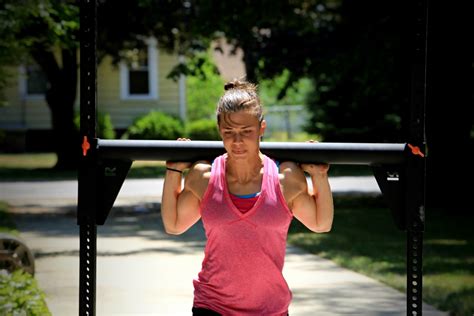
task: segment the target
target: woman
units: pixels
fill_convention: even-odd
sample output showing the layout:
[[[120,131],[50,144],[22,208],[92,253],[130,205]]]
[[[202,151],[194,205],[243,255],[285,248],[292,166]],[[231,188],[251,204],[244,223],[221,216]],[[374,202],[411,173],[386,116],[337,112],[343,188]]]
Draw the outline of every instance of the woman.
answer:
[[[333,201],[328,179],[328,165],[303,164],[299,165],[293,162],[282,162],[278,168],[276,162],[260,152],[259,144],[266,127],[262,107],[254,84],[234,80],[226,84],[224,95],[220,98],[217,108],[217,123],[226,153],[216,158],[211,164],[202,161],[192,164],[184,162],[168,162],[163,192],[161,213],[166,232],[172,234],[182,234],[202,217],[207,239],[202,269],[194,283],[194,296],[193,315],[287,315],[292,295],[282,273],[284,261],[288,228],[294,216],[313,232],[327,232],[331,229],[333,218]],[[304,171],[310,175],[314,192],[309,192]],[[182,172],[189,169],[182,188]]]

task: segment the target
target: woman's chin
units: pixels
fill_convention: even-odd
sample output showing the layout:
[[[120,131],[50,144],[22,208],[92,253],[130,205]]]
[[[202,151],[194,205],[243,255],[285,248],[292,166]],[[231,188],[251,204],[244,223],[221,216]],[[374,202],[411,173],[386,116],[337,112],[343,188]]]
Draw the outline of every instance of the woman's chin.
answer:
[[[235,158],[236,159],[242,159],[247,157],[248,155],[246,151],[236,151],[238,152],[232,151],[231,153],[231,157]]]

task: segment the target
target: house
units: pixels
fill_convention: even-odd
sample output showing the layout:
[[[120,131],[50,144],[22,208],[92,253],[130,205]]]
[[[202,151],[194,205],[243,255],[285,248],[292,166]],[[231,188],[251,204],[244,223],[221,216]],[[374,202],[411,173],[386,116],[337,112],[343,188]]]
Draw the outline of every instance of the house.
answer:
[[[148,48],[138,52],[136,63],[130,66],[122,62],[118,67],[113,65],[110,58],[106,58],[98,65],[97,76],[97,86],[98,111],[110,114],[113,126],[119,131],[126,129],[136,118],[145,114],[152,110],[159,110],[179,116],[184,119],[186,111],[185,80],[183,75],[178,82],[165,78],[173,67],[180,62],[180,56],[172,55],[160,50],[156,40],[150,38],[147,42]],[[9,105],[0,108],[0,129],[5,135],[3,143],[4,150],[49,150],[47,142],[42,141],[51,129],[51,118],[50,111],[45,101],[44,93],[46,89],[46,83],[44,75],[36,65],[25,65],[13,70],[16,75],[10,80],[11,83],[4,93]],[[79,93],[74,107],[79,113]]]
[[[213,61],[218,69],[222,78],[226,81],[237,79],[245,78],[246,71],[245,66],[243,60],[243,53],[242,49],[238,48],[233,51],[232,47],[224,38],[220,38],[213,42],[211,46],[212,56]]]

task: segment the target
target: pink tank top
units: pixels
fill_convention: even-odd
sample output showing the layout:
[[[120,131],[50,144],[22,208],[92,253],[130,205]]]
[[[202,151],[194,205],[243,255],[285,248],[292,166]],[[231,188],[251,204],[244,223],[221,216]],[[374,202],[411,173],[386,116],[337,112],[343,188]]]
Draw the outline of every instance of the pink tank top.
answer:
[[[285,202],[280,188],[277,165],[269,158],[264,156],[264,171],[261,192],[252,208],[243,213],[232,203],[225,178],[225,167],[227,155],[223,154],[214,160],[208,187],[201,202],[200,209],[207,240],[202,268],[194,282],[194,306],[213,310],[223,315],[287,315],[292,295],[282,273],[286,249],[287,232],[293,216]]]

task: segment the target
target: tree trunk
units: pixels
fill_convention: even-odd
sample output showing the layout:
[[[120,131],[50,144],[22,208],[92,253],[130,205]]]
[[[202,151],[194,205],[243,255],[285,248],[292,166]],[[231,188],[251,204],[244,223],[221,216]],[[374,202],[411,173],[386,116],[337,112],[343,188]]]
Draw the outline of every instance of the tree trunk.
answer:
[[[427,118],[426,122],[428,151],[427,166],[427,206],[442,209],[451,214],[466,214],[472,211],[472,188],[470,184],[473,174],[472,164],[473,160],[470,135],[473,122],[472,95],[472,69],[471,62],[472,56],[469,49],[468,33],[470,32],[468,19],[465,8],[454,6],[446,6],[435,1],[430,2],[428,43]]]
[[[80,151],[80,145],[79,134],[74,124],[74,104],[76,97],[77,89],[78,71],[77,56],[76,49],[65,49],[61,51],[62,63],[62,69],[59,65],[52,52],[39,49],[32,54],[36,62],[40,65],[47,76],[49,83],[49,87],[46,93],[46,100],[51,112],[51,116],[53,135],[51,140],[54,144],[54,148],[57,155],[57,162],[54,169],[72,170],[77,168]]]
[[[243,59],[245,67],[246,72],[245,77],[246,80],[252,83],[257,83],[256,72],[258,62],[256,54],[252,53],[254,48],[250,47],[243,46],[242,48],[243,52]]]

